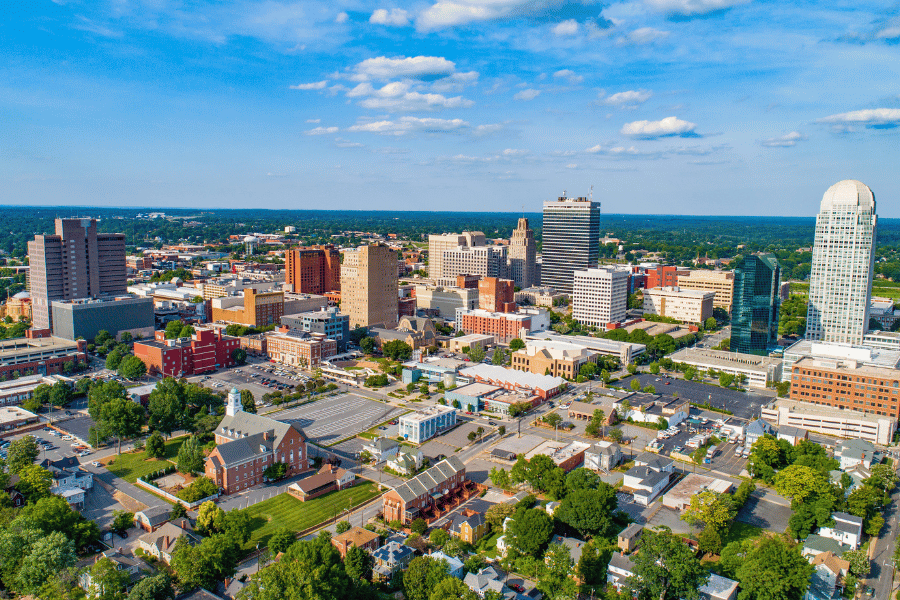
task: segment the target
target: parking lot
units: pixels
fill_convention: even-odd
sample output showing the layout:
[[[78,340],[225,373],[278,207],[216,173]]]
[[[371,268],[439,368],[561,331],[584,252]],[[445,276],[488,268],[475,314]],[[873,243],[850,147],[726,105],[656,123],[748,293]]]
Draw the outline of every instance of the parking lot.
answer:
[[[623,378],[618,385],[629,391],[632,378],[637,378],[642,388],[648,385],[653,385],[657,393],[668,397],[677,392],[680,398],[685,398],[694,403],[703,404],[709,402],[711,405],[731,411],[735,417],[746,420],[751,420],[759,416],[760,407],[771,400],[771,396],[752,391],[742,392],[732,389],[726,389],[713,385],[649,374],[642,374]]]
[[[275,374],[274,370],[281,370],[281,367],[276,365],[261,364],[259,365],[247,365],[240,368],[223,370],[210,376],[198,376],[189,378],[190,382],[200,383],[217,391],[228,392],[233,386],[239,390],[247,389],[253,393],[255,400],[260,404],[263,394],[279,391],[286,394],[292,392],[295,386],[304,384],[309,378],[304,375],[285,370],[282,374]],[[263,379],[271,380],[279,384],[267,386],[262,383]]]
[[[378,424],[405,413],[404,409],[373,401],[354,394],[341,394],[333,397],[326,397],[306,405],[272,414],[272,417],[284,422],[295,423],[302,427],[311,440],[320,444],[327,444],[365,431]]]
[[[63,440],[61,436],[54,436],[48,432],[43,430],[37,430],[29,433],[10,437],[9,440],[12,441],[23,438],[27,435],[33,436],[39,440],[49,443],[51,449],[47,449],[44,445],[39,445],[40,453],[38,457],[38,462],[45,460],[55,461],[75,455],[75,451],[72,445],[78,445],[77,440]],[[92,460],[89,456],[79,459],[86,462]]]

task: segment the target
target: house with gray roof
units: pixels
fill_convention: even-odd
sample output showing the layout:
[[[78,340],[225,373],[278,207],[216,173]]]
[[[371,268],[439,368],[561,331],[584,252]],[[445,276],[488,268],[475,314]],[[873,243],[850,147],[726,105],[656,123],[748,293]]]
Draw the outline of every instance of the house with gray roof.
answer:
[[[750,446],[765,435],[775,435],[775,430],[771,424],[761,419],[756,419],[748,424],[745,435],[746,435],[746,445]]]
[[[489,590],[498,593],[506,600],[517,600],[520,598],[528,598],[515,592],[505,584],[506,574],[498,568],[491,566],[486,566],[477,573],[467,573],[462,582],[482,598]]]
[[[627,579],[634,575],[634,566],[633,561],[629,557],[618,552],[614,552],[611,557],[608,565],[607,576],[607,583],[613,585],[617,590],[621,590]]]
[[[809,558],[814,557],[823,552],[832,552],[835,556],[840,557],[846,552],[852,549],[850,546],[841,543],[833,539],[824,537],[813,533],[804,540],[802,551],[803,556]]]
[[[417,448],[406,446],[402,446],[394,458],[388,461],[387,466],[391,469],[403,475],[412,475],[422,466],[424,458],[422,451]]]
[[[834,524],[830,526],[820,527],[818,534],[823,537],[832,539],[841,544],[848,545],[851,549],[856,550],[861,541],[863,529],[863,519],[843,512],[836,512],[832,514]]]
[[[868,469],[874,464],[880,463],[882,459],[882,455],[870,441],[859,439],[850,439],[842,441],[835,446],[834,457],[839,460],[841,470],[847,470],[857,465],[861,464]]]
[[[577,566],[581,558],[585,544],[585,542],[576,538],[570,537],[566,537],[559,535],[554,535],[551,540],[550,544],[559,544],[567,547],[574,566]]]
[[[613,442],[602,441],[595,443],[585,450],[584,459],[584,467],[593,470],[610,471],[621,462],[621,447],[617,444]]]
[[[139,547],[145,552],[169,565],[177,540],[183,536],[189,544],[194,545],[199,542],[199,538],[193,531],[192,527],[187,519],[180,519],[175,522],[169,521],[155,531],[142,535],[138,540]]]
[[[113,564],[117,571],[126,573],[128,577],[125,584],[126,590],[130,590],[139,580],[145,576],[145,570],[149,574],[153,569],[143,561],[133,556],[130,552],[121,550],[118,548],[112,548],[103,552],[99,555],[95,557],[94,563],[104,558],[109,559]],[[98,594],[90,595],[90,588],[93,582],[90,569],[86,568],[80,574],[78,579],[80,587],[88,592],[88,597],[97,597]]]
[[[372,440],[367,444],[363,446],[363,450],[368,452],[377,461],[383,461],[388,460],[396,456],[399,450],[399,444],[395,439],[379,437]]]
[[[170,520],[170,515],[173,508],[169,505],[162,505],[144,509],[135,513],[134,518],[135,525],[143,529],[148,532],[153,532]]]
[[[373,568],[373,577],[382,581],[391,579],[396,571],[405,569],[413,558],[414,552],[413,548],[394,541],[389,542],[375,550],[373,553],[375,564]]]
[[[446,554],[441,551],[434,552],[429,555],[432,559],[444,561],[448,567],[448,571],[450,575],[459,579],[463,578],[464,565],[462,561],[455,557]]]

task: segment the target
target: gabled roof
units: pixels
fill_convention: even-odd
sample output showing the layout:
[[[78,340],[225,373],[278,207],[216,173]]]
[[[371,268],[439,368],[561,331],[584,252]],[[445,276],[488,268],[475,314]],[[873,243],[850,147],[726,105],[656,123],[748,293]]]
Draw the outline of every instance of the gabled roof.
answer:
[[[484,516],[480,513],[475,513],[469,516],[461,515],[457,515],[454,520],[451,526],[451,532],[460,532],[463,524],[467,522],[473,530],[485,523]]]
[[[414,552],[412,548],[394,541],[391,541],[386,544],[378,548],[373,554],[375,559],[389,563],[395,563],[399,562]]]
[[[618,552],[614,552],[609,563],[609,567],[613,567],[628,573],[633,573],[634,564],[629,557]]]
[[[761,419],[756,419],[750,423],[747,427],[747,434],[763,435],[769,433],[773,433],[774,429],[769,423]]]
[[[148,508],[138,512],[136,515],[143,515],[146,521],[149,525],[154,527],[168,521],[171,513],[171,507],[168,505],[162,505]]]
[[[272,452],[276,446],[271,439],[268,440],[264,439],[265,433],[257,433],[244,438],[237,439],[218,445],[216,449],[225,467],[240,463],[256,456],[263,455]]]
[[[247,433],[247,437],[268,431],[274,431],[274,447],[280,446],[290,429],[297,430],[305,442],[308,438],[304,431],[296,424],[283,422],[263,416],[239,410],[235,415],[231,416],[226,415],[214,432],[225,437],[234,438]],[[231,429],[235,431],[234,435],[230,434]]]
[[[343,543],[349,543],[355,546],[360,547],[364,546],[369,543],[378,539],[380,535],[360,527],[352,527],[352,528],[343,533],[332,538],[332,541]]]
[[[576,566],[578,565],[585,545],[585,542],[572,537],[566,537],[558,535],[554,535],[551,540],[550,544],[558,544],[566,546],[569,550],[570,556]]]
[[[455,456],[451,456],[401,485],[394,490],[404,502],[410,502],[442,484],[460,472],[465,472],[465,465]]]
[[[841,544],[835,540],[814,534],[806,538],[803,546],[804,552],[809,551],[816,554],[830,551],[837,556],[842,556],[844,552],[850,550],[849,546]]]
[[[645,466],[655,471],[660,471],[672,465],[674,461],[672,459],[649,452],[644,452],[634,459],[635,464]]]
[[[189,542],[193,544],[195,539],[192,533],[190,523],[185,519],[180,519],[176,522],[168,522],[154,532],[142,535],[139,540],[154,546],[159,550],[167,553],[171,552],[178,538],[186,536]]]
[[[642,532],[643,528],[640,524],[632,523],[621,532],[617,535],[624,539],[631,539]]]
[[[391,438],[381,437],[370,442],[369,446],[374,448],[381,452],[391,449],[395,447],[399,446],[399,443]]]

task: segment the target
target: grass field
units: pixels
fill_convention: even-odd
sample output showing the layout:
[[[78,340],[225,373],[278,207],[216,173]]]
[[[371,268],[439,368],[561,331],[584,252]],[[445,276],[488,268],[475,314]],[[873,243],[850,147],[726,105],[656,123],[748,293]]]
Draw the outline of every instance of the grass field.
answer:
[[[266,546],[271,535],[281,528],[287,528],[296,532],[304,530],[331,519],[337,514],[352,506],[356,506],[374,497],[379,494],[374,483],[364,483],[304,502],[286,493],[253,505],[247,509],[252,518],[253,530],[249,541],[244,548],[248,550],[256,547],[257,541],[262,546]]]
[[[168,465],[168,461],[174,461],[183,441],[188,438],[184,436],[166,441],[165,459],[149,459],[144,451],[124,453],[117,456],[110,457],[109,461],[103,461],[108,469],[117,476],[131,483],[135,482],[138,478],[163,468]]]
[[[724,545],[736,541],[741,541],[762,535],[766,531],[761,528],[738,521],[733,521],[727,536],[723,541]]]

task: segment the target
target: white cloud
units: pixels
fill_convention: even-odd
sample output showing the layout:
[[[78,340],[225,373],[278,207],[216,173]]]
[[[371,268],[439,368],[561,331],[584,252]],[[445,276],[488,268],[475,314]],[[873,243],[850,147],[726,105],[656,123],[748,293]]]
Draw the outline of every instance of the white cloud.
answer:
[[[320,123],[321,119],[308,119],[307,118],[306,123],[315,124]]]
[[[553,33],[558,36],[572,36],[577,34],[579,30],[579,23],[573,19],[569,19],[559,23],[552,28]]]
[[[725,10],[738,5],[748,4],[751,0],[645,0],[646,4],[656,11],[672,16],[690,17],[703,15],[718,11]]]
[[[356,142],[352,142],[343,138],[335,138],[335,146],[342,148],[353,148],[364,147],[364,144]]]
[[[574,71],[568,69],[564,69],[556,72],[552,75],[556,78],[564,78],[568,80],[572,84],[576,84],[581,83],[585,77],[577,75]]]
[[[299,90],[319,90],[323,89],[327,86],[328,82],[327,80],[317,82],[294,85],[290,86],[290,89]]]
[[[378,9],[373,12],[369,20],[370,23],[385,25],[400,26],[405,26],[409,24],[409,14],[405,9],[393,8],[389,11],[386,9]]]
[[[576,169],[580,166],[579,165],[575,163],[571,163],[566,165],[566,168],[571,169]]]
[[[529,150],[517,149],[506,149],[501,153],[507,157],[520,157],[529,154]]]
[[[409,78],[424,79],[446,77],[455,72],[455,63],[442,57],[426,56],[395,58],[382,57],[366,59],[355,66],[351,79],[358,81],[365,81],[375,79]]]
[[[540,94],[540,90],[530,89],[526,89],[521,91],[514,95],[514,99],[518,100],[529,101],[534,99]]]
[[[854,111],[833,115],[817,120],[821,123],[829,123],[835,125],[848,125],[859,124],[867,127],[880,128],[890,128],[900,126],[900,109],[878,108]]]
[[[618,45],[646,45],[669,37],[670,32],[656,29],[649,27],[645,27],[634,30],[617,40]]]
[[[350,127],[347,131],[375,133],[385,135],[404,135],[408,133],[420,131],[430,133],[452,132],[461,130],[469,127],[469,123],[460,119],[419,118],[406,116],[396,120],[387,120],[359,123]]]
[[[335,133],[339,131],[339,127],[316,127],[316,128],[303,132],[307,135],[324,135],[331,134]]]
[[[600,145],[596,145],[585,150],[586,153],[595,154],[601,154],[607,156],[613,157],[630,155],[631,156],[637,156],[647,153],[641,153],[636,147],[632,146],[626,148],[622,146],[606,147]]]
[[[497,132],[503,129],[503,125],[499,124],[485,124],[479,125],[475,128],[475,135],[480,136],[489,135]]]
[[[881,30],[876,33],[876,37],[879,39],[888,40],[896,40],[900,39],[900,25],[896,25],[887,27]]]
[[[597,13],[602,7],[600,0],[435,0],[433,4],[418,14],[416,20],[416,25],[419,30],[425,31],[457,26],[478,22],[510,18],[532,17],[544,22],[555,21],[562,15],[568,17],[575,11],[583,12],[587,5],[598,5]]]
[[[614,106],[627,107],[633,107],[648,100],[653,96],[650,90],[630,90],[613,94],[602,100],[605,104]]]
[[[468,72],[457,72],[436,81],[431,84],[432,91],[437,92],[444,93],[462,91],[466,86],[473,85],[477,82],[480,74],[476,71],[470,71]]]
[[[335,23],[341,24],[346,22],[350,19],[348,13],[344,12],[340,12],[336,17],[335,19]]]
[[[761,145],[772,148],[783,147],[792,147],[796,145],[798,141],[806,140],[805,136],[798,132],[795,131],[778,137],[768,139],[761,142]]]
[[[685,121],[672,116],[658,121],[653,121],[641,120],[628,123],[623,126],[620,133],[627,136],[645,139],[652,139],[661,137],[676,136],[690,136],[695,135],[696,124]]]
[[[360,106],[371,109],[385,110],[391,112],[434,110],[442,108],[461,108],[473,106],[472,101],[459,96],[449,98],[440,94],[428,93],[422,93],[410,90],[410,84],[406,82],[391,82],[379,89],[375,89],[369,82],[359,84],[347,93],[347,98],[369,96],[360,102]]]

